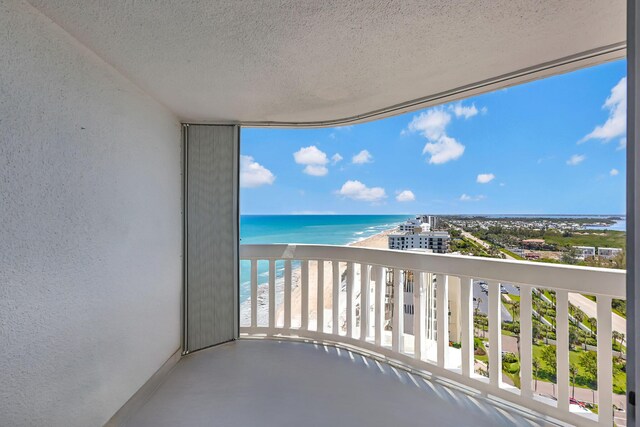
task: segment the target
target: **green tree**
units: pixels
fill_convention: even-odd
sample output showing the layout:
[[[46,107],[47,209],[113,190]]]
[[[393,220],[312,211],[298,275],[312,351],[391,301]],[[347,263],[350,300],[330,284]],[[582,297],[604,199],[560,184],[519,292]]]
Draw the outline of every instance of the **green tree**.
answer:
[[[549,370],[552,376],[553,382],[554,380],[553,387],[553,392],[555,396],[555,384],[557,371],[556,356],[556,347],[551,345],[546,345],[542,350],[541,354],[541,358]]]
[[[597,320],[595,317],[591,317],[586,321],[588,321],[591,331],[591,335],[593,335],[595,333],[597,333]]]
[[[598,369],[597,364],[597,353],[590,351],[585,351],[580,355],[579,360],[579,364],[583,369],[588,380],[591,384],[590,388],[592,389],[592,399],[595,403],[595,394],[593,386],[597,380]]]
[[[572,386],[572,397],[575,397],[575,382],[578,372],[578,367],[574,364],[572,363],[569,368],[570,378]]]

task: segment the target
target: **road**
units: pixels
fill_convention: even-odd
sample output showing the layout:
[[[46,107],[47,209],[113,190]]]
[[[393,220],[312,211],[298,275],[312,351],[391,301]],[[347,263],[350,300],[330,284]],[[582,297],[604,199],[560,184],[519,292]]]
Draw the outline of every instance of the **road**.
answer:
[[[593,301],[580,294],[574,293],[569,293],[569,302],[580,309],[582,311],[588,316],[597,318],[597,304]],[[625,319],[617,314],[612,312],[612,329],[626,335],[626,319]]]

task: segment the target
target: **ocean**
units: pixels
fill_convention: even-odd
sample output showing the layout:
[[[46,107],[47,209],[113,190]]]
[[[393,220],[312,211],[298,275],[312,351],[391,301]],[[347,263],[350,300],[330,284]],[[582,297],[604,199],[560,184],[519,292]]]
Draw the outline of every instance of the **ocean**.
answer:
[[[240,244],[267,244],[284,243],[344,245],[364,239],[396,226],[413,215],[242,215],[240,219]],[[240,264],[240,303],[244,301],[250,297],[250,262],[243,260]],[[258,284],[262,285],[268,282],[268,262],[258,262]],[[276,262],[276,279],[282,278],[284,269],[284,262]]]

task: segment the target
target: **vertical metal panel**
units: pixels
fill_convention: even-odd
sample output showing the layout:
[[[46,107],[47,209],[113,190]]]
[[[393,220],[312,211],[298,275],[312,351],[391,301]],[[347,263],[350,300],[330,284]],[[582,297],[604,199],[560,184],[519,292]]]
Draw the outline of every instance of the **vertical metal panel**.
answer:
[[[365,342],[369,334],[369,316],[370,304],[369,300],[370,288],[370,274],[369,265],[365,264],[361,264],[361,283],[360,306],[360,339]]]
[[[220,126],[190,125],[185,127],[185,262],[185,351],[193,351],[237,338],[238,324],[237,284],[238,280],[238,144],[239,129],[235,126]]]
[[[332,261],[332,332],[335,336],[339,334],[339,305],[340,280],[339,261]]]
[[[285,260],[284,286],[284,328],[288,330],[291,326],[291,303],[292,281],[292,264],[291,260]]]
[[[437,311],[437,364],[440,368],[446,366],[447,351],[449,346],[449,316],[448,293],[448,275],[436,274],[436,295],[437,303],[436,307]]]
[[[640,287],[640,251],[637,246],[640,236],[640,187],[638,183],[640,179],[640,153],[637,148],[640,129],[640,90],[638,84],[638,76],[640,72],[640,56],[637,49],[640,44],[640,8],[635,0],[627,0],[627,92],[628,96],[627,107],[627,177],[626,186],[627,196],[626,200],[627,240],[626,248],[627,252],[627,279],[626,283],[628,356],[626,368],[627,376],[627,426],[633,426],[637,425],[636,409],[640,383],[638,366],[640,359],[636,339],[637,333],[640,329],[640,299],[637,294]]]
[[[324,260],[318,260],[317,263],[317,312],[316,316],[317,320],[317,332],[324,332],[324,286],[325,282],[324,277],[324,267],[325,263]]]
[[[557,376],[558,396],[557,407],[562,410],[569,411],[569,394],[570,390],[569,383],[570,379],[569,370],[569,331],[568,308],[568,291],[556,290],[556,329],[557,369]]]
[[[488,281],[489,288],[488,295],[488,310],[489,332],[489,374],[490,384],[494,386],[499,387],[502,380],[502,356],[501,325],[501,304],[500,283],[493,281]]]

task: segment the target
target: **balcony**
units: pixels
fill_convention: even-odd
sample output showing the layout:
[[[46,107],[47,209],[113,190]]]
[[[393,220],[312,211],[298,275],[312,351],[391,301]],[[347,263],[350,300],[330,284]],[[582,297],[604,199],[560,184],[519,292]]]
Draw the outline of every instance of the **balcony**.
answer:
[[[612,298],[624,298],[625,271],[527,262],[361,248],[312,245],[242,245],[241,260],[251,263],[249,316],[241,318],[241,339],[271,339],[281,341],[303,341],[335,352],[342,350],[403,370],[405,375],[416,375],[444,382],[456,393],[477,396],[512,413],[529,414],[533,419],[577,425],[613,425],[614,411],[600,411],[598,415],[570,403],[569,334],[569,296],[576,294],[594,295],[597,299],[597,402],[600,408],[613,408],[612,361]],[[554,290],[556,311],[557,386],[553,397],[535,394],[532,367],[532,294],[538,289]],[[516,284],[520,291],[520,389],[504,381],[502,369],[501,306],[500,283]],[[481,279],[488,284],[488,377],[475,373],[474,366],[473,280]],[[388,292],[388,286],[400,290],[405,272],[413,273],[413,292]],[[268,284],[258,287],[258,261],[268,262]],[[413,304],[412,333],[407,333],[403,305]],[[449,327],[459,328],[460,348],[449,347]],[[452,301],[457,307],[456,321],[447,318]],[[276,280],[276,266],[284,263],[283,278]],[[616,423],[624,424],[624,415],[615,412]],[[456,296],[448,295],[457,286]]]

